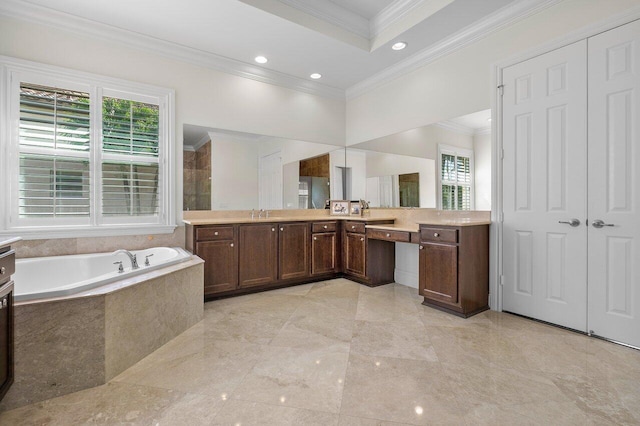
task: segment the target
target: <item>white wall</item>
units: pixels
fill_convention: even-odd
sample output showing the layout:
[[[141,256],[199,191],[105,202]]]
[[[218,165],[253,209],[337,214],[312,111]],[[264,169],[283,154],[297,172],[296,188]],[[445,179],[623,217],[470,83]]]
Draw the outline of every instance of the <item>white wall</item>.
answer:
[[[343,100],[325,98],[251,80],[134,49],[120,43],[100,40],[33,23],[5,17],[0,17],[0,54],[92,73],[175,89],[176,108],[175,148],[176,156],[176,206],[180,220],[182,207],[182,124],[191,124],[214,128],[220,128],[335,145],[344,145],[345,131],[345,106]]]
[[[638,0],[566,0],[541,12],[491,35],[467,47],[403,76],[347,102],[347,145],[369,140],[463,115],[491,107],[492,83],[492,64],[523,51],[557,39],[570,32],[613,15],[619,14],[629,8],[640,5]]]
[[[259,192],[258,181],[258,172],[259,160],[257,143],[246,141],[242,143],[232,140],[212,135],[212,163],[212,181],[211,190],[212,210],[243,210],[258,209]]]
[[[474,171],[475,210],[491,210],[491,147],[492,135],[489,133],[485,134],[474,135]]]

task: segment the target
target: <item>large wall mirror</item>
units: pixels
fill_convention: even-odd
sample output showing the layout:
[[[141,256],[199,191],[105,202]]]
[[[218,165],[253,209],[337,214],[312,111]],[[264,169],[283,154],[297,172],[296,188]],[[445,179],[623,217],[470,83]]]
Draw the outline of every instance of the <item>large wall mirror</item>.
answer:
[[[184,177],[183,200],[184,210],[311,209],[324,209],[327,199],[367,200],[371,207],[406,207],[483,210],[491,210],[491,154],[490,109],[426,126],[401,132],[343,148],[337,146],[189,125],[184,125]]]

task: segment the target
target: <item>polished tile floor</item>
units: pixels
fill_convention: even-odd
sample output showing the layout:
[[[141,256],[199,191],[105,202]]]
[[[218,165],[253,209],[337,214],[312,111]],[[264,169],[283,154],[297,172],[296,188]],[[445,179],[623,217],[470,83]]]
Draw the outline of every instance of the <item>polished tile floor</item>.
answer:
[[[344,279],[340,279],[205,303],[205,319],[105,385],[0,414],[0,425],[134,424],[139,425],[372,425],[432,424],[477,425],[640,424],[640,352],[492,310],[465,320],[422,306],[416,290],[396,284],[371,289]]]

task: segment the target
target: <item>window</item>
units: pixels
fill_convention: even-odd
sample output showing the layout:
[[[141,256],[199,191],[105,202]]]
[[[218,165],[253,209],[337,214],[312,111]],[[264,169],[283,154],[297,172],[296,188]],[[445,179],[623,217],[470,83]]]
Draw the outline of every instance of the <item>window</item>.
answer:
[[[9,154],[0,161],[3,178],[12,191],[2,215],[3,228],[0,233],[46,233],[46,237],[59,236],[106,235],[160,232],[170,232],[174,227],[173,190],[170,177],[172,169],[171,135],[173,94],[170,90],[157,88],[0,57],[4,86],[2,104],[6,106],[2,116],[3,130],[1,148]]]
[[[440,208],[444,210],[469,210],[473,209],[474,202],[473,185],[473,152],[468,150],[452,147],[439,146],[439,168],[440,172],[439,177]]]

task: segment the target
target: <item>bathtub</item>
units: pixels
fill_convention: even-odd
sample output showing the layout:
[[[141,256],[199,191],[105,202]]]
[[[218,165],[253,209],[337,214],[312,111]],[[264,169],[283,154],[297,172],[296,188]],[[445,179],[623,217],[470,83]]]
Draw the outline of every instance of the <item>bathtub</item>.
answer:
[[[16,260],[16,271],[13,277],[15,284],[14,299],[20,301],[68,296],[151,271],[181,262],[187,261],[191,258],[191,254],[180,248],[158,247],[144,250],[130,251],[137,256],[139,268],[132,271],[130,258],[125,254],[102,253],[21,259]],[[118,265],[113,263],[121,260],[125,272],[118,273]],[[150,265],[145,267],[145,258],[150,255],[149,260]]]

